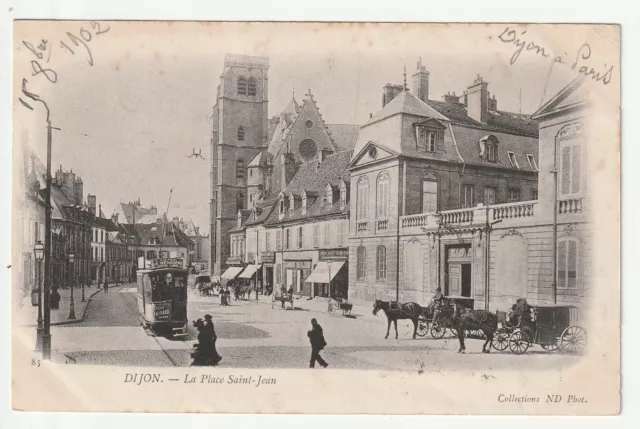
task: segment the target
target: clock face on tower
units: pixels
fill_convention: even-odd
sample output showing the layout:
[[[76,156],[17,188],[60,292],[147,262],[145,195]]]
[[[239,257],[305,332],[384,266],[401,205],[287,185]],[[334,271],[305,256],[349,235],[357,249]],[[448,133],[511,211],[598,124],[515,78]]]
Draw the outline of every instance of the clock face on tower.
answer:
[[[314,140],[310,139],[304,139],[299,145],[299,152],[302,159],[306,162],[311,160],[315,158],[317,154],[318,149],[317,144]]]

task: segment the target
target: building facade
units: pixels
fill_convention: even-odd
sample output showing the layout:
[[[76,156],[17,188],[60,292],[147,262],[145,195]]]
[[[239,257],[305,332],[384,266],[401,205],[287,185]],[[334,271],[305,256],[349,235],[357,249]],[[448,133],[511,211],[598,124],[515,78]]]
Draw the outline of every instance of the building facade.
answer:
[[[488,84],[478,77],[461,97],[446,95],[443,101],[428,100],[429,74],[419,62],[411,93],[405,85],[386,85],[383,92],[383,107],[360,130],[350,167],[352,189],[349,246],[349,298],[355,302],[366,303],[375,299],[413,301],[426,305],[438,285],[448,295],[474,296],[475,285],[482,283],[485,270],[480,259],[472,258],[482,251],[480,230],[485,227],[484,207],[498,203],[514,204],[538,198],[538,123],[529,116],[498,110],[495,97],[489,98]],[[462,228],[449,230],[452,222],[458,222]],[[427,231],[437,221],[436,231]]]

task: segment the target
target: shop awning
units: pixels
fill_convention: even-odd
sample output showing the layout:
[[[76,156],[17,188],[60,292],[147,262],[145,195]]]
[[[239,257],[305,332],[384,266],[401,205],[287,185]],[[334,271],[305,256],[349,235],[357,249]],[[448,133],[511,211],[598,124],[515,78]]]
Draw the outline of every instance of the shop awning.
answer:
[[[224,279],[233,279],[244,269],[241,267],[230,267],[222,274],[221,278]]]
[[[338,261],[334,262],[319,262],[315,269],[312,273],[305,281],[311,283],[329,283],[336,275],[346,262],[343,261]]]
[[[255,273],[261,268],[261,265],[255,265],[251,264],[246,267],[242,273],[237,277],[239,278],[243,278],[248,279],[252,278]]]

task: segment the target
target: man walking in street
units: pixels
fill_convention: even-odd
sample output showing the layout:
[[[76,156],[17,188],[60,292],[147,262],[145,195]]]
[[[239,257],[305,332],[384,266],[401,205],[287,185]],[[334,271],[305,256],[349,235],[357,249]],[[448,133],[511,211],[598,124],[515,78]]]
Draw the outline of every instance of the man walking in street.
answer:
[[[316,360],[322,367],[326,368],[328,365],[322,358],[319,353],[325,348],[327,344],[324,337],[322,327],[318,324],[316,318],[311,318],[312,329],[308,332],[308,336],[310,340],[312,350],[310,362],[310,368],[314,368]]]
[[[109,287],[108,282],[105,278],[104,287],[104,293],[107,294],[108,294],[108,289]]]

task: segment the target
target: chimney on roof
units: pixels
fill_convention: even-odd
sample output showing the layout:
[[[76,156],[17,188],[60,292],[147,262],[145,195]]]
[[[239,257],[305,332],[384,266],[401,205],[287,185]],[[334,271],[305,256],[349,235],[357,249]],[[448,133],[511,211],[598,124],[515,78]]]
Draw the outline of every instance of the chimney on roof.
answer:
[[[453,95],[449,92],[443,96],[443,100],[448,103],[459,103],[460,99],[460,96],[457,96],[454,91]]]
[[[416,72],[413,76],[413,91],[414,95],[424,102],[427,102],[429,93],[429,74],[430,74],[422,64],[422,60],[421,57],[417,63],[417,68]]]
[[[383,107],[395,98],[399,93],[403,91],[403,85],[394,85],[388,82],[383,88],[383,92],[382,107]]]
[[[98,212],[96,215],[97,217],[101,217],[102,210],[101,209],[101,205],[99,205]]]
[[[483,123],[487,123],[489,106],[488,103],[488,83],[483,81],[479,74],[473,84],[468,87],[467,102],[467,113],[469,117],[478,122]]]
[[[489,96],[489,92],[488,94],[488,109],[491,111],[497,111],[497,101],[495,95]]]
[[[117,227],[119,224],[118,220],[119,216],[119,214],[117,213],[113,214],[112,213],[111,220],[114,224]]]
[[[96,215],[96,196],[91,194],[88,194],[87,199],[89,212],[95,217]]]

